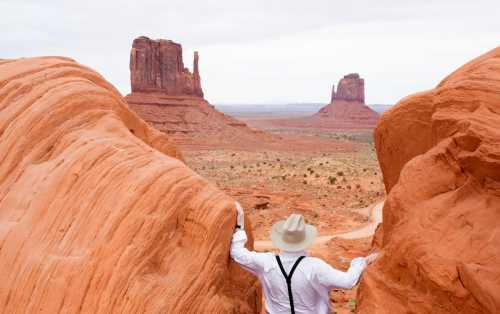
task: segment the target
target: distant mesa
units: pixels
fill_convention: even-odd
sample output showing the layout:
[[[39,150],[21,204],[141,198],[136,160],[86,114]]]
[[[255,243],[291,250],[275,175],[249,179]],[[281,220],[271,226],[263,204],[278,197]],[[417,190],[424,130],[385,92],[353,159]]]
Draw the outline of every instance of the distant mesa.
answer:
[[[332,87],[331,98],[331,102],[319,110],[318,112],[311,116],[296,118],[261,121],[262,126],[270,128],[271,126],[278,127],[303,128],[340,129],[370,129],[374,128],[379,118],[379,114],[365,104],[365,83],[358,73],[352,73],[345,76],[339,81],[337,91],[334,84]]]
[[[338,88],[337,92],[335,92],[335,85],[332,86],[332,91],[331,102],[334,102],[335,100],[358,101],[364,103],[365,99],[364,88],[364,79],[360,78],[359,73],[352,73],[347,75],[346,75],[339,81]]]
[[[363,127],[374,127],[378,120],[379,115],[365,104],[364,80],[356,73],[351,73],[343,77],[339,82],[337,91],[335,93],[335,86],[332,87],[332,92],[331,103],[319,110],[319,112],[313,116],[320,119],[327,119],[323,122],[319,121],[315,122],[320,126],[325,127],[346,127],[350,128]]]
[[[141,36],[133,41],[130,57],[131,87],[132,92],[159,92],[171,95],[190,95],[203,97],[203,92],[201,86],[198,64],[198,52],[194,51],[193,66],[193,74],[184,66],[182,56],[182,46],[170,40],[158,39],[160,40],[152,40],[144,36]]]
[[[185,148],[195,147],[199,149],[204,147],[249,145],[272,139],[272,136],[261,131],[251,129],[243,122],[219,112],[208,102],[204,98],[198,64],[199,60],[198,52],[194,52],[193,63],[193,73],[184,67],[181,45],[170,40],[161,39],[153,40],[142,35],[133,41],[130,57],[131,85],[132,94],[125,96],[130,108],[146,121],[160,131],[169,134],[180,147]]]

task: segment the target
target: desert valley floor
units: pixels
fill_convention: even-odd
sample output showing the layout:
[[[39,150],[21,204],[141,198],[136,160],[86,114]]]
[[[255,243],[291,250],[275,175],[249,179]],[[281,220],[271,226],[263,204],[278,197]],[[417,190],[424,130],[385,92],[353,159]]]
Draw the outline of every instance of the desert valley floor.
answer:
[[[372,138],[372,130],[321,130],[287,129],[270,127],[265,129],[291,143],[274,149],[269,147],[229,148],[217,148],[197,150],[190,146],[183,150],[184,157],[188,166],[212,182],[243,205],[250,220],[256,242],[268,240],[270,227],[277,221],[285,218],[292,212],[302,213],[308,222],[317,226],[320,236],[331,235],[359,228],[370,223],[370,211],[376,203],[383,201],[385,192]],[[335,238],[313,247],[312,254],[322,257],[335,266],[346,269],[351,258],[369,253],[372,237],[351,240]],[[351,313],[356,303],[356,291],[339,291],[330,294],[337,313]],[[255,123],[255,116],[236,116],[250,125]],[[303,142],[310,144],[314,149],[300,149]],[[263,119],[263,115],[257,113],[258,119]],[[266,250],[256,245],[257,250]]]

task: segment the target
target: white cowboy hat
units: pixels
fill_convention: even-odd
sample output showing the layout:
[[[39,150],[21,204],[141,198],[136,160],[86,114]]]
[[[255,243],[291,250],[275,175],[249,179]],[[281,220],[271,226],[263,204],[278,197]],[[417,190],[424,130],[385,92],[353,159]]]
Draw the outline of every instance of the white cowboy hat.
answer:
[[[307,248],[312,244],[316,236],[317,232],[315,227],[305,223],[303,216],[299,214],[292,214],[285,220],[279,221],[272,226],[271,235],[271,239],[274,245],[283,251],[294,252],[305,250]]]

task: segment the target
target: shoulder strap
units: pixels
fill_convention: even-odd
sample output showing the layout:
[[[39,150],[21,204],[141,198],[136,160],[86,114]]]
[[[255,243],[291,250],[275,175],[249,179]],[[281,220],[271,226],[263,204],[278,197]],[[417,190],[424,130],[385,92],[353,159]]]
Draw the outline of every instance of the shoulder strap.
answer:
[[[290,274],[287,274],[283,266],[280,258],[279,255],[276,255],[276,259],[282,273],[286,280],[288,291],[290,305],[291,311],[292,314],[296,314],[295,313],[292,290],[291,285],[291,279],[293,275],[294,272],[301,261],[301,260],[305,258],[305,256],[300,256],[295,262],[291,269]]]

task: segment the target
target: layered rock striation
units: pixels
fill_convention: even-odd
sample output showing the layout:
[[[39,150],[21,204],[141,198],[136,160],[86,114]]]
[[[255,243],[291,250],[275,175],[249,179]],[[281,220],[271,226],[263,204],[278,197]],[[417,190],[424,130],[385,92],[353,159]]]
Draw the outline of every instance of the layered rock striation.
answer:
[[[0,60],[0,313],[255,313],[259,311],[260,298],[255,279],[229,260],[229,249],[235,218],[233,200],[183,164],[181,154],[166,135],[149,126],[130,111],[118,91],[97,73],[67,58],[45,57],[37,59]]]
[[[438,314],[453,313],[500,313],[500,191],[500,47],[468,63],[444,79],[436,88],[404,98],[398,104],[383,115],[375,131],[376,148],[388,196],[384,208],[383,226],[377,234],[383,255],[364,275],[360,291],[359,313],[434,313]]]
[[[181,45],[168,40],[152,40],[143,36],[134,40],[130,56],[131,84],[132,93],[125,97],[130,107],[142,118],[159,130],[168,134],[183,149],[197,148],[196,149],[224,146],[239,147],[247,146],[273,140],[271,136],[260,131],[250,129],[246,124],[218,111],[203,98],[199,68],[199,57],[197,52],[194,53],[193,70],[192,74],[183,66]]]

